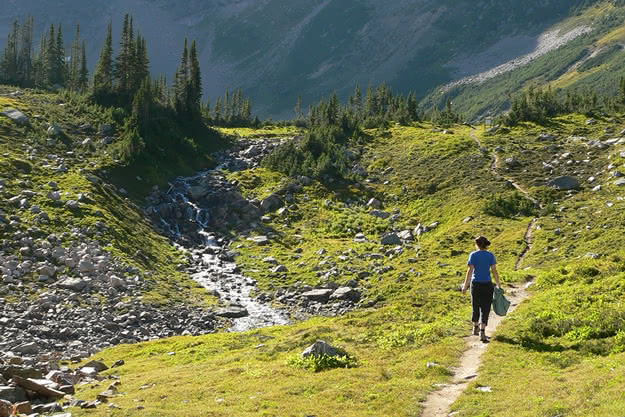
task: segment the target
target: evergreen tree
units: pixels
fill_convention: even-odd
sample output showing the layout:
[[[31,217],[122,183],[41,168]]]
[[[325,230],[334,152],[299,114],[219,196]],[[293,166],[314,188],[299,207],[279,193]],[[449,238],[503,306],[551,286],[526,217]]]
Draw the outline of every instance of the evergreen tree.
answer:
[[[104,101],[109,99],[113,91],[113,60],[112,37],[112,24],[110,21],[107,28],[107,33],[104,46],[100,54],[99,59],[94,72],[93,83],[93,94],[97,101]]]
[[[89,73],[88,69],[86,51],[86,45],[84,39],[82,42],[80,63],[80,67],[78,81],[78,89],[81,91],[86,91],[88,87],[89,78]]]
[[[2,59],[0,62],[0,69],[2,80],[2,82],[7,83],[14,84],[18,82],[18,42],[19,24],[16,18],[13,23],[12,29],[8,36],[7,42]]]
[[[55,83],[60,85],[61,87],[65,86],[68,76],[68,72],[66,62],[66,56],[64,44],[62,28],[62,24],[59,22],[57,33],[56,42],[56,49],[55,47],[56,56],[54,57],[57,61],[56,66]]]
[[[298,95],[295,107],[294,108],[296,120],[301,120],[302,118],[302,108],[301,110],[302,103],[302,99],[301,95]]]
[[[189,81],[189,56],[187,44],[187,40],[185,37],[183,52],[182,51],[181,61],[175,76],[174,83],[174,109],[181,115],[186,114],[188,108],[187,105],[189,101],[188,95],[189,91],[188,87]]]
[[[126,13],[124,21],[118,54],[115,60],[114,70],[114,74],[116,85],[115,85],[118,95],[118,99],[122,105],[128,105],[133,93],[139,87],[133,84],[136,80],[135,72],[136,66],[135,45],[133,29],[133,21],[130,15]]]
[[[199,116],[202,93],[202,81],[197,49],[195,40],[193,40],[189,55],[189,74],[188,85],[189,83],[188,91],[189,109],[192,114]]]
[[[47,86],[47,82],[48,80],[47,76],[49,72],[47,65],[48,65],[48,62],[46,54],[48,48],[47,45],[47,36],[45,32],[42,35],[37,53],[35,57],[33,68],[34,72],[34,85],[39,88],[43,88]]]
[[[32,87],[34,84],[33,57],[33,31],[34,21],[31,15],[22,27],[19,45],[19,51],[17,59],[17,63],[18,83],[23,86],[28,87]]]
[[[68,85],[71,90],[76,91],[80,90],[80,80],[81,70],[82,66],[80,61],[82,56],[81,52],[80,31],[80,25],[78,22],[76,29],[76,34],[70,51],[69,74],[69,80]]]

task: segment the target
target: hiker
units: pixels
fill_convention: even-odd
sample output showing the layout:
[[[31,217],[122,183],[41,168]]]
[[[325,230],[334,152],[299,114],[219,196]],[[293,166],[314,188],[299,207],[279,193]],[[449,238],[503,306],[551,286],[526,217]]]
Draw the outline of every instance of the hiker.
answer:
[[[465,280],[461,291],[465,294],[469,286],[469,281],[471,284],[473,335],[479,335],[482,342],[488,341],[485,334],[492,302],[494,288],[491,279],[491,271],[495,278],[498,287],[501,288],[499,276],[496,267],[496,260],[494,255],[486,249],[490,246],[490,242],[485,236],[480,236],[475,239],[476,251],[471,253],[467,263],[468,267]]]

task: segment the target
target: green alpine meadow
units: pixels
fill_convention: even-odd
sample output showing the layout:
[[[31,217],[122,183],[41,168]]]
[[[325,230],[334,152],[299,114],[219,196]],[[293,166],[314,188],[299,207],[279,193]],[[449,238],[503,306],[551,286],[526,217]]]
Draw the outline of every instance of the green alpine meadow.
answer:
[[[619,417],[625,409],[625,172],[625,1],[615,0],[473,2],[424,0],[356,1],[349,0],[200,2],[161,0],[89,4],[69,0],[44,13],[46,0],[13,3],[0,14],[0,105],[0,417],[196,417],[440,417]],[[498,282],[510,305],[504,316],[491,309],[490,294]]]

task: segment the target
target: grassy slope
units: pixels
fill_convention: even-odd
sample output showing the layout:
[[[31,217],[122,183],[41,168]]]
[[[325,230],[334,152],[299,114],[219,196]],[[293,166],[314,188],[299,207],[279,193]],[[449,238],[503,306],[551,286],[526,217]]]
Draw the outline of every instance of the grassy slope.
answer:
[[[0,97],[0,108],[16,108],[24,112],[31,120],[32,128],[17,128],[7,117],[0,117],[0,178],[6,179],[5,194],[0,202],[0,209],[4,210],[7,217],[18,213],[16,207],[9,205],[7,199],[20,193],[25,188],[18,184],[26,180],[26,188],[39,194],[30,202],[39,206],[50,215],[51,223],[37,225],[46,236],[52,232],[60,236],[72,226],[92,229],[97,222],[103,222],[108,228],[99,239],[111,253],[125,263],[151,274],[148,278],[150,289],[142,296],[145,302],[164,305],[181,302],[202,305],[214,302],[188,276],[175,270],[177,265],[185,262],[184,257],[169,244],[167,239],[155,233],[139,208],[110,185],[92,183],[87,179],[88,175],[98,174],[116,167],[110,154],[112,150],[99,147],[91,150],[79,144],[87,137],[92,137],[95,143],[99,142],[98,136],[80,130],[79,126],[88,122],[97,129],[100,123],[112,123],[110,111],[81,102],[66,101],[61,95],[26,91],[25,95],[17,98]],[[56,181],[64,201],[77,198],[79,193],[87,193],[92,201],[81,204],[79,211],[72,211],[61,205],[52,204],[46,195],[50,189],[47,185],[49,181]],[[54,146],[46,144],[46,121],[60,126],[66,134]],[[46,169],[43,165],[51,154],[62,156],[68,168],[68,173],[54,173],[57,164],[52,163]],[[20,213],[22,230],[35,226],[35,215],[26,210]],[[14,161],[27,161],[31,169],[28,173],[17,169]],[[0,232],[0,238],[9,239],[13,233],[4,227]],[[127,179],[116,185],[132,190],[132,181]],[[74,237],[63,238],[63,245],[70,245]],[[3,86],[0,91],[4,94],[15,90]],[[141,259],[134,256],[140,249],[146,257]],[[35,147],[36,152],[28,151]]]
[[[583,179],[592,174],[604,185],[612,182],[605,166],[611,162],[620,167],[619,147],[596,151],[566,138],[572,134],[605,139],[604,128],[621,129],[622,120],[601,120],[587,127],[582,116],[566,116],[547,127],[528,125],[488,136],[481,127],[475,132],[489,152],[503,146],[502,157],[515,156],[522,167],[502,173],[528,188],[531,194],[551,204],[540,218],[533,249],[524,261],[522,272],[512,272],[530,218],[500,219],[482,214],[483,198],[493,193],[507,192],[506,183],[490,175],[490,157],[479,152],[466,126],[455,126],[453,134],[434,133],[429,125],[368,132],[371,137],[365,146],[363,162],[380,181],[361,188],[325,187],[315,182],[296,197],[297,210],[282,218],[276,215],[256,232],[276,235],[270,246],[256,247],[243,238],[238,241],[240,266],[264,289],[304,282],[314,284],[320,281],[313,268],[324,258],[339,267],[338,283],[354,278],[360,270],[374,271],[378,265],[393,266],[393,270],[361,281],[368,301],[377,300],[375,307],[336,318],[318,318],[293,325],[245,333],[165,340],[131,347],[121,346],[96,355],[108,362],[123,358],[128,365],[113,372],[122,375],[123,394],[113,400],[123,411],[77,411],[77,415],[134,415],[137,404],[147,407],[142,413],[161,417],[184,410],[185,415],[250,416],[346,415],[420,415],[420,402],[435,383],[444,383],[461,353],[467,328],[468,300],[456,291],[471,244],[471,237],[481,232],[492,238],[505,282],[519,282],[529,275],[539,276],[533,295],[503,327],[499,337],[489,347],[483,371],[476,384],[493,386],[492,394],[474,391],[475,383],[454,407],[463,415],[503,416],[523,403],[522,415],[553,415],[563,411],[573,415],[609,415],[625,405],[618,395],[624,385],[619,373],[625,339],[621,330],[625,316],[621,300],[624,291],[621,226],[623,219],[619,190],[610,185],[595,193],[587,183],[579,194],[556,193],[545,188],[542,161],[551,161],[556,153],[570,152],[576,161],[589,158],[592,162],[561,166],[555,175],[575,172]],[[397,229],[440,220],[441,225],[391,259],[377,263],[362,255],[383,252],[377,243],[353,243],[352,236],[360,230],[374,242],[389,226],[346,200],[363,202],[376,195],[389,211],[400,208],[402,216]],[[314,373],[289,367],[286,361],[318,338],[340,345],[359,359],[359,368]],[[259,169],[231,175],[246,195],[263,197],[287,182],[282,176]],[[260,259],[272,255],[289,268],[289,273],[274,278]],[[82,388],[78,396],[91,400],[104,386]],[[557,135],[556,143],[535,141],[538,134],[548,130]],[[591,250],[603,255],[597,261],[582,257]],[[441,367],[426,368],[426,362],[437,362]],[[389,166],[394,170],[385,177],[380,173]],[[451,257],[451,249],[465,253]],[[142,384],[157,384],[141,391]],[[468,216],[475,217],[470,223],[462,222]],[[316,254],[323,247],[327,255]]]
[[[541,57],[529,64],[507,73],[500,75],[481,84],[473,84],[456,87],[443,94],[439,89],[425,99],[422,104],[428,107],[436,104],[445,103],[447,99],[452,99],[456,110],[465,115],[470,119],[490,113],[496,114],[508,108],[511,96],[521,89],[533,84],[550,85],[557,91],[571,91],[589,88],[601,95],[612,94],[625,68],[623,64],[624,53],[621,45],[625,37],[625,29],[622,22],[625,15],[625,6],[614,6],[611,2],[600,2],[581,13],[556,25],[552,29],[559,29],[564,33],[582,25],[590,26],[593,30],[589,34],[581,36],[568,44]],[[594,52],[598,52],[596,57],[590,57]]]

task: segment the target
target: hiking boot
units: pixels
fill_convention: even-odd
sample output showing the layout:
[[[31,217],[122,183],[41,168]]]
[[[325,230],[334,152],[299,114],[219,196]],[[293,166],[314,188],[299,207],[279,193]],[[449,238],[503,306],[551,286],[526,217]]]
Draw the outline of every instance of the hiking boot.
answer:
[[[478,335],[479,335],[480,330],[479,325],[474,325],[473,328],[473,335],[477,336]]]
[[[484,342],[488,342],[488,339],[485,334],[485,330],[483,329],[481,329],[479,333],[480,341]]]

